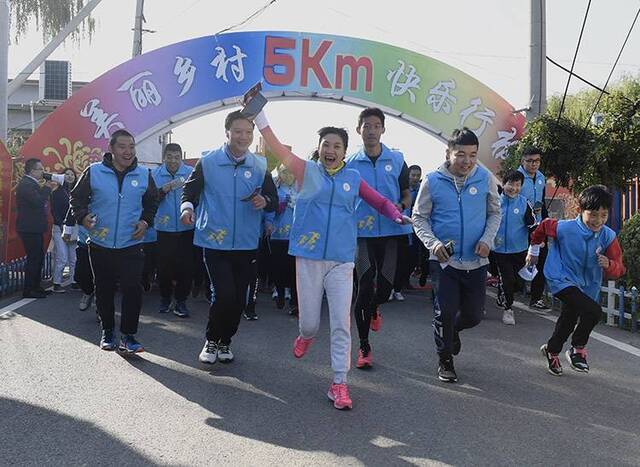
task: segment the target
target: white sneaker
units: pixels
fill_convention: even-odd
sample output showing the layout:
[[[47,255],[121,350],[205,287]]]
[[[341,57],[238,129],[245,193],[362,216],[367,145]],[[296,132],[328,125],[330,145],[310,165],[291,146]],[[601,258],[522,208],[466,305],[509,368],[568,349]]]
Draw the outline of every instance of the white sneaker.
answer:
[[[278,293],[276,288],[274,287],[273,286],[272,293],[272,300],[276,300],[277,296],[278,298]]]
[[[392,301],[394,298],[394,293],[392,290],[388,299],[388,301]]]
[[[217,361],[218,357],[218,347],[216,342],[207,340],[204,345],[202,350],[199,355],[199,361],[203,363],[213,364]]]
[[[515,322],[514,313],[512,309],[505,309],[503,313],[502,320],[503,324],[508,325],[515,325]]]
[[[285,288],[285,300],[290,300],[291,298],[291,289],[289,288]]]
[[[401,292],[393,292],[392,295],[395,300],[400,301],[404,301],[405,299]]]
[[[219,361],[222,363],[229,363],[233,361],[234,357],[233,353],[231,351],[229,346],[227,345],[222,344],[218,344],[217,356]]]

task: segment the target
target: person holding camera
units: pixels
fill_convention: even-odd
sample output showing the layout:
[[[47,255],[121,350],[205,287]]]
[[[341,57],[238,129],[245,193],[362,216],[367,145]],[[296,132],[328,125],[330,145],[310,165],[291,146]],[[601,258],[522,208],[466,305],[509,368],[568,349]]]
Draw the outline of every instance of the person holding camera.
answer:
[[[118,282],[122,296],[121,319],[120,329],[122,336],[117,349],[124,354],[143,352],[145,348],[134,338],[137,332],[142,300],[141,280],[144,263],[144,255],[141,244],[147,229],[152,226],[158,205],[156,185],[149,169],[140,167],[137,162],[134,137],[127,130],[119,129],[112,134],[109,144],[110,152],[104,154],[103,161],[91,164],[83,173],[75,187],[71,192],[70,201],[72,212],[77,222],[86,228],[89,233],[89,254],[95,282],[96,302],[102,328],[100,346],[101,350],[112,351],[116,349],[114,329],[114,299]]]
[[[546,179],[543,173],[539,170],[541,163],[541,150],[535,147],[528,147],[524,149],[520,165],[518,169],[524,176],[521,193],[527,200],[532,207],[537,224],[539,224],[545,219],[549,217],[545,201],[545,197]],[[538,259],[538,273],[533,280],[531,285],[530,302],[530,308],[543,312],[547,312],[550,308],[545,302],[543,298],[543,294],[545,286],[544,265],[547,256],[548,248],[545,246],[540,249],[540,255]]]
[[[54,183],[63,183],[64,176],[45,174],[43,165],[40,159],[30,158],[24,163],[25,174],[16,187],[16,205],[17,209],[16,230],[23,244],[27,258],[25,272],[25,277],[23,293],[23,298],[45,298],[47,293],[41,286],[41,273],[45,255],[44,240],[44,234],[48,229],[47,206]],[[43,184],[44,179],[48,181]]]
[[[475,327],[483,318],[488,257],[498,230],[501,218],[501,208],[497,185],[489,171],[477,164],[478,138],[471,129],[465,128],[455,130],[448,142],[445,164],[427,175],[419,190],[413,212],[413,221],[416,234],[431,254],[430,266],[434,292],[434,336],[439,357],[438,378],[445,382],[457,382],[457,377],[453,363],[453,356],[460,354],[461,344],[459,333],[463,330]]]

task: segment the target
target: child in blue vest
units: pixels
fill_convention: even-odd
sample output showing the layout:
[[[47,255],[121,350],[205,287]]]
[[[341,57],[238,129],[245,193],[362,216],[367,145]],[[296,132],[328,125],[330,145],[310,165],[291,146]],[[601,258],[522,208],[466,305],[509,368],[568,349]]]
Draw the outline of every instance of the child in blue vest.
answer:
[[[391,201],[383,197],[364,182],[358,171],[345,166],[344,160],[348,143],[348,133],[343,129],[328,126],[319,130],[319,162],[305,161],[297,157],[279,141],[271,129],[264,113],[259,113],[255,121],[264,138],[279,160],[289,168],[296,179],[298,192],[290,236],[289,254],[296,257],[296,269],[299,309],[299,335],[294,342],[293,354],[297,358],[303,357],[309,348],[319,328],[323,294],[326,293],[329,309],[331,332],[331,358],[334,378],[327,395],[337,409],[351,409],[352,403],[347,384],[347,374],[350,368],[351,337],[350,326],[350,312],[353,287],[353,274],[357,235],[357,205],[363,200],[390,219],[398,223],[403,223],[408,221]]]
[[[567,359],[572,369],[585,373],[589,371],[586,346],[591,332],[602,316],[602,309],[599,303],[600,287],[604,276],[613,279],[620,277],[625,271],[621,249],[614,231],[605,225],[613,198],[605,186],[595,185],[584,190],[578,197],[580,214],[573,220],[544,219],[532,235],[527,264],[536,264],[540,248],[546,238],[550,238],[549,253],[544,267],[544,271],[549,289],[562,303],[562,308],[552,336],[540,349],[545,358],[548,370],[553,375],[558,376],[563,375],[559,355],[565,342],[571,335],[571,348],[565,352]]]
[[[504,308],[502,320],[505,325],[516,325],[512,306],[514,299],[514,293],[518,279],[518,273],[525,264],[528,245],[529,228],[535,225],[536,221],[533,211],[526,198],[520,194],[524,178],[523,174],[512,169],[503,176],[503,192],[501,196],[501,223],[494,241],[494,257],[500,273],[499,293],[503,293],[504,301]]]

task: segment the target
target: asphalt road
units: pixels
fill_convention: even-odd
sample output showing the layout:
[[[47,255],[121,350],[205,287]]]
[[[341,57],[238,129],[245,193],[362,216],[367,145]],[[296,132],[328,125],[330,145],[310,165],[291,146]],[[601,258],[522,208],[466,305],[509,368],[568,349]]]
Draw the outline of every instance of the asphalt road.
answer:
[[[565,375],[559,378],[547,373],[538,348],[549,337],[554,323],[530,312],[516,312],[517,326],[503,326],[493,300],[487,296],[487,318],[476,328],[462,333],[463,351],[456,361],[459,384],[439,383],[436,374],[437,363],[430,324],[431,307],[425,292],[411,292],[404,303],[393,302],[383,306],[385,321],[381,332],[372,336],[374,368],[368,371],[352,369],[349,380],[354,409],[346,412],[335,410],[325,396],[331,377],[326,313],[318,339],[303,360],[294,359],[290,349],[297,330],[296,319],[276,309],[267,295],[260,295],[257,322],[243,322],[232,346],[237,361],[229,365],[204,366],[196,360],[202,344],[208,308],[202,299],[192,300],[189,320],[156,313],[157,294],[146,296],[138,337],[148,351],[139,357],[126,358],[97,349],[99,333],[94,314],[77,310],[78,293],[71,292],[32,302],[0,320],[0,464],[5,465],[439,465],[640,465],[640,357],[593,339],[589,346],[592,371],[587,375],[574,372],[565,364]],[[597,332],[640,349],[640,336],[599,325]]]

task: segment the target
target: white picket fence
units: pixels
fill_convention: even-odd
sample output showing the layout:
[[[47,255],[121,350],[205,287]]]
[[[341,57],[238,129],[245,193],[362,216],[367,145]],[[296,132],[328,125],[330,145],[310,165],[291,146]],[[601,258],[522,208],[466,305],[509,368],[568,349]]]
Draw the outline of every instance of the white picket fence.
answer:
[[[630,323],[631,332],[637,332],[638,328],[637,320],[638,294],[638,289],[634,286],[628,291],[621,285],[617,287],[615,281],[609,280],[606,286],[601,286],[601,292],[606,295],[606,306],[603,304],[603,310],[606,314],[606,324],[612,326],[625,327],[625,323]]]

